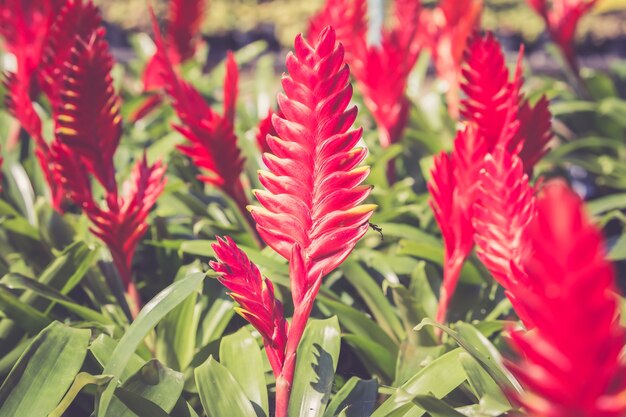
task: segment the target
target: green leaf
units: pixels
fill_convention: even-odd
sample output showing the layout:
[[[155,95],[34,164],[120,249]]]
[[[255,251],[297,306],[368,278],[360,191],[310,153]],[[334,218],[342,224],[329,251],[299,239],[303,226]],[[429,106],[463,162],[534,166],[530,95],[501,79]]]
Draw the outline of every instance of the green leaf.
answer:
[[[289,416],[306,417],[321,417],[326,406],[329,402],[334,379],[335,370],[337,366],[341,342],[339,324],[336,316],[325,320],[309,320],[298,349],[296,363],[295,375],[289,403]]]
[[[606,257],[612,261],[620,261],[626,259],[626,234],[622,234],[618,239],[611,247],[609,252]]]
[[[197,290],[205,277],[205,273],[192,273],[185,278],[172,284],[166,288],[145,305],[118,344],[104,369],[103,374],[112,375],[113,379],[96,402],[96,416],[105,416],[112,399],[116,386],[119,382],[128,362],[143,339],[156,325],[160,320],[188,297],[192,293]]]
[[[461,362],[468,376],[468,381],[475,392],[479,401],[479,407],[481,412],[490,415],[500,415],[505,413],[512,408],[505,395],[496,383],[476,360],[471,355],[464,353],[461,357]]]
[[[444,250],[441,242],[437,244],[427,241],[416,242],[405,240],[401,240],[398,245],[398,255],[409,255],[433,262],[441,266],[443,263]],[[470,284],[480,284],[486,281],[485,280],[476,267],[470,260],[465,262],[461,272],[461,281]]]
[[[355,334],[345,334],[342,339],[351,346],[362,360],[364,365],[370,373],[380,377],[384,382],[389,382],[393,381],[395,374],[395,367],[397,359],[397,354],[392,354],[384,348],[376,341],[366,337]]]
[[[457,332],[446,326],[436,323],[429,319],[425,319],[414,329],[417,331],[428,325],[434,326],[441,329],[451,337],[468,353],[477,360],[504,391],[513,392],[520,392],[521,388],[519,384],[511,374],[504,368],[500,354],[490,341],[474,327],[469,324],[461,322],[456,323]]]
[[[73,383],[61,402],[59,404],[47,417],[62,417],[81,390],[88,385],[97,385],[99,386],[104,385],[111,380],[111,376],[99,375],[95,376],[85,372],[81,372],[76,377]]]
[[[626,193],[622,193],[620,194],[614,194],[603,197],[590,201],[586,203],[586,209],[591,215],[596,216],[609,211],[617,209],[622,209],[626,208]]]
[[[149,412],[156,406],[164,411],[165,416],[173,409],[182,393],[184,385],[184,378],[183,374],[166,367],[156,360],[151,360],[121,386],[116,391],[116,395],[120,400],[113,399],[107,413],[108,417],[134,417],[138,415],[150,416]],[[137,401],[137,397],[148,401],[152,404],[147,404],[141,400]],[[130,410],[138,410],[138,413]]]
[[[16,324],[29,334],[35,334],[50,324],[52,320],[38,310],[22,301],[11,292],[4,286],[0,284],[0,307],[4,314]]]
[[[346,417],[363,417],[368,416],[373,412],[378,395],[378,384],[375,379],[369,380],[362,380],[353,376],[337,393],[333,398],[322,417],[335,417],[341,412],[345,410]]]
[[[231,335],[222,338],[219,352],[221,364],[227,368],[242,388],[246,395],[257,411],[261,411],[260,416],[269,416],[268,397],[264,369],[263,354],[257,342],[248,329],[244,327],[235,333]]]
[[[431,395],[418,395],[414,397],[413,402],[423,409],[427,411],[431,417],[464,417],[464,415],[457,411],[442,400],[435,397]]]
[[[248,399],[244,391],[227,368],[217,362],[211,356],[206,362],[195,370],[195,378],[201,402],[208,417],[221,417],[225,416],[234,417],[257,417],[251,402]]]
[[[10,274],[1,281],[10,288],[19,289],[27,289],[39,296],[51,301],[53,301],[63,306],[68,310],[79,316],[83,319],[89,321],[94,321],[106,325],[112,325],[113,323],[109,318],[100,313],[89,308],[76,303],[68,297],[55,290],[48,286],[41,284],[40,282],[24,276],[16,274]]]
[[[89,350],[98,362],[103,368],[109,361],[118,343],[118,342],[105,334],[101,334],[89,345]],[[145,360],[138,356],[137,354],[133,353],[126,366],[120,378],[120,382],[124,382],[140,369],[145,364]]]
[[[193,358],[198,324],[200,317],[200,311],[196,307],[198,293],[193,293],[165,317],[157,326],[157,340],[156,345],[157,357],[162,358],[166,364],[176,370],[182,371],[186,369]]]
[[[71,328],[56,322],[42,331],[32,342],[16,364],[0,388],[0,417],[26,416],[30,417],[47,416],[59,403],[74,380],[82,365],[87,352],[90,335],[90,331]]]
[[[393,340],[397,343],[405,337],[405,330],[398,316],[379,286],[373,278],[356,262],[346,261],[342,267],[346,278],[352,285],[356,291],[363,299],[377,322],[390,336]]]
[[[372,415],[372,417],[404,416],[419,417],[425,414],[425,411],[416,406],[412,401],[418,395],[432,394],[437,398],[442,398],[447,395],[465,381],[467,377],[461,365],[459,358],[463,350],[459,348],[445,354],[435,360],[429,364],[392,394]]]

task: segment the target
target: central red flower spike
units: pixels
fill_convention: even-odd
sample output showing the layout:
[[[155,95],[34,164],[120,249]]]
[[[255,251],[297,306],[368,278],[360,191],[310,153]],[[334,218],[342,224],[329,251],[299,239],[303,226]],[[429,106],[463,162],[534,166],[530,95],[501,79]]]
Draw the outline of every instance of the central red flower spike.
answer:
[[[352,88],[349,82],[349,70],[344,61],[343,47],[336,43],[334,30],[326,29],[322,33],[317,44],[313,48],[299,35],[295,42],[295,53],[290,53],[287,58],[288,75],[283,76],[282,83],[286,93],[277,96],[282,116],[273,115],[273,124],[278,136],[267,136],[267,143],[272,152],[264,154],[264,160],[269,170],[259,172],[259,179],[267,190],[254,192],[263,207],[250,207],[251,213],[257,223],[257,230],[266,243],[288,260],[297,255],[304,263],[304,274],[291,283],[295,298],[299,300],[314,281],[329,273],[345,259],[368,228],[368,221],[375,207],[371,205],[360,205],[369,194],[371,187],[360,185],[369,173],[369,168],[358,164],[366,157],[366,149],[354,147],[361,137],[362,129],[349,131],[357,115],[356,107],[347,108],[352,95]]]

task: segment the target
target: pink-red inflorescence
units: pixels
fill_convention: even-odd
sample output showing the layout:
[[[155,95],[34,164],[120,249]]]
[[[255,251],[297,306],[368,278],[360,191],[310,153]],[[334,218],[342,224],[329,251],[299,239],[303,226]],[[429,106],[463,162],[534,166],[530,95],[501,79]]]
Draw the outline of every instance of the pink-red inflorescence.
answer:
[[[168,56],[171,62],[175,64],[183,63],[193,57],[200,41],[200,28],[208,6],[208,0],[170,0],[167,20],[168,24],[165,36],[165,43]],[[166,87],[163,75],[168,69],[163,67],[163,62],[156,54],[151,57],[143,73],[144,92],[151,94],[135,111],[131,117],[133,121],[140,120],[161,104],[162,100],[161,92]]]
[[[242,213],[251,221],[246,210],[248,199],[241,178],[244,165],[244,159],[238,146],[234,128],[234,121],[239,75],[237,65],[233,54],[229,52],[226,59],[226,71],[224,87],[224,99],[223,114],[219,114],[208,105],[200,93],[190,84],[181,79],[167,53],[167,48],[155,23],[155,29],[157,48],[157,57],[164,72],[162,76],[165,89],[180,120],[181,124],[173,126],[188,140],[189,144],[178,146],[179,150],[189,157],[202,172],[199,179],[220,189],[236,203]]]
[[[483,4],[483,0],[441,0],[435,8],[422,10],[420,18],[420,41],[430,50],[438,78],[447,82],[446,97],[448,111],[451,117],[455,119],[459,118],[460,87],[462,80],[461,70],[465,52],[471,35],[479,28]]]
[[[444,258],[444,280],[442,285],[437,320],[441,322],[445,321],[448,305],[456,287],[463,263],[473,249],[477,224],[481,235],[491,230],[488,224],[494,226],[500,223],[502,219],[481,217],[477,223],[474,219],[476,207],[480,199],[490,193],[506,193],[509,186],[525,184],[529,181],[513,172],[510,178],[503,178],[482,184],[485,168],[504,175],[506,170],[521,166],[522,172],[530,175],[535,164],[546,151],[547,144],[551,137],[550,128],[550,114],[544,97],[533,106],[526,101],[520,91],[522,83],[520,61],[511,80],[499,45],[490,33],[485,36],[476,36],[470,42],[467,54],[462,88],[467,97],[461,102],[461,112],[466,126],[458,132],[451,155],[444,153],[436,157],[429,186],[432,196],[431,204],[442,233],[445,245]],[[480,237],[482,256],[495,249],[484,242],[494,236]],[[527,216],[525,202],[516,202],[520,205],[509,208],[521,216]],[[486,186],[497,188],[485,191]],[[513,164],[508,167],[501,164]],[[514,199],[518,196],[508,195]]]
[[[276,416],[285,417],[295,369],[296,352],[323,277],[341,264],[368,229],[368,221],[376,206],[361,204],[368,195],[371,187],[360,185],[368,175],[369,168],[358,166],[366,154],[365,149],[355,147],[361,136],[361,130],[350,130],[357,114],[356,107],[347,108],[352,96],[348,68],[344,61],[344,48],[338,43],[333,29],[325,28],[315,43],[310,44],[300,35],[295,40],[295,53],[290,53],[287,58],[288,75],[284,76],[282,82],[285,93],[277,97],[282,116],[274,115],[272,120],[276,135],[268,135],[267,143],[271,151],[263,156],[268,170],[260,172],[259,179],[266,189],[255,193],[262,207],[250,206],[251,213],[257,224],[257,230],[266,243],[289,261],[291,286],[294,312],[284,348],[284,362],[277,376]],[[236,269],[222,258],[226,272]],[[258,307],[259,312],[251,311],[258,317],[262,316],[264,308]],[[252,275],[257,276],[252,268]],[[268,319],[267,326],[272,326]]]
[[[547,0],[527,0],[528,4],[543,18],[551,37],[561,50],[567,62],[572,70],[577,74],[579,67],[575,49],[575,36],[579,21],[586,14],[595,6],[598,0],[556,0],[552,1],[550,6]]]
[[[418,41],[421,5],[418,0],[394,0],[393,26],[382,29],[380,44],[369,44],[368,39],[367,2],[363,0],[327,0],[324,7],[311,21],[309,29],[308,40],[314,40],[325,26],[331,26],[336,29],[338,39],[344,45],[346,52],[346,60],[362,94],[366,105],[377,123],[381,146],[386,147],[399,140],[407,122],[410,102],[406,96],[408,78],[417,60],[421,47]]]

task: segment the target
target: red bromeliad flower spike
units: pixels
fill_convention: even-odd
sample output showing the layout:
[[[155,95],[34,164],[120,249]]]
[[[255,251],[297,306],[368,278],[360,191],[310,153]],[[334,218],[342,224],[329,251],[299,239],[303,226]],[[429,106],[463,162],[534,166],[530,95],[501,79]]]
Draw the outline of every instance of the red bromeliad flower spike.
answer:
[[[219,279],[222,284],[230,290],[229,295],[241,306],[236,311],[255,327],[262,336],[266,352],[274,374],[277,379],[283,367],[287,340],[288,324],[283,314],[283,307],[280,301],[276,299],[272,282],[268,279],[261,276],[257,266],[250,261],[244,252],[239,249],[230,237],[221,240],[218,236],[217,243],[212,245],[219,262],[210,262],[210,267],[222,275]]]
[[[527,227],[534,217],[534,189],[529,185],[528,177],[524,172],[523,164],[520,157],[507,151],[500,145],[493,153],[486,156],[480,178],[476,202],[473,209],[473,223],[478,256],[493,276],[505,289],[510,298],[515,298],[512,291],[519,283],[511,271],[511,263],[521,268],[521,263],[528,255],[530,250],[526,236]]]
[[[544,20],[551,37],[561,50],[570,68],[577,74],[579,69],[575,48],[575,36],[579,21],[586,14],[595,6],[598,0],[553,0],[551,9],[549,9],[547,0],[526,0],[529,4]]]
[[[420,18],[421,26],[425,28],[420,39],[430,49],[438,77],[447,82],[446,97],[447,105],[450,116],[456,120],[459,116],[460,87],[462,80],[461,70],[465,51],[472,33],[479,27],[483,4],[483,0],[442,0],[433,11],[427,9],[423,10]]]
[[[521,61],[519,59],[513,80],[509,80],[509,74],[499,45],[492,35],[477,36],[472,39],[467,55],[467,64],[463,71],[465,79],[461,87],[467,95],[461,105],[467,128],[457,136],[449,163],[442,163],[441,156],[435,167],[429,187],[433,196],[431,203],[445,243],[444,276],[437,318],[441,322],[445,321],[448,305],[456,287],[463,262],[473,249],[474,233],[472,222],[475,205],[479,196],[479,184],[484,180],[494,187],[502,178],[489,179],[481,175],[487,156],[491,170],[495,169],[494,158],[513,158],[501,152],[517,155],[522,159],[523,169],[530,176],[536,163],[546,151],[547,144],[551,137],[550,115],[545,97],[532,106],[521,96]],[[449,226],[452,213],[457,224]],[[506,198],[514,198],[522,196],[511,195]],[[511,202],[502,200],[502,205]]]
[[[537,201],[537,217],[529,224],[528,237],[532,251],[523,260],[523,272],[517,271],[521,279],[526,279],[529,284],[518,287],[515,291],[534,327],[531,331],[512,331],[511,344],[520,355],[518,362],[507,365],[526,390],[516,398],[530,415],[561,417],[617,417],[626,414],[626,386],[625,369],[621,356],[626,333],[619,323],[619,305],[612,265],[606,258],[604,240],[601,232],[585,214],[582,200],[561,181],[547,183]]]
[[[91,201],[87,202],[83,207],[93,226],[90,230],[104,242],[110,250],[113,260],[125,286],[126,291],[133,302],[131,307],[134,318],[142,305],[132,278],[132,263],[137,245],[148,229],[147,218],[150,211],[164,188],[166,166],[159,162],[149,166],[145,154],[132,171],[131,177],[123,186],[123,194],[114,199],[113,195],[107,195],[107,208],[102,208]]]
[[[166,91],[182,124],[175,127],[191,144],[179,146],[180,151],[191,158],[194,164],[205,172],[199,179],[220,189],[234,201],[254,228],[254,224],[246,211],[248,200],[241,179],[244,163],[234,130],[235,103],[238,90],[238,70],[233,54],[228,52],[226,63],[226,74],[224,88],[224,114],[220,115],[211,108],[197,90],[179,77],[167,55],[158,27],[155,22],[154,27],[158,51],[157,56],[166,72],[163,74]]]
[[[366,157],[366,149],[354,147],[361,136],[362,130],[349,131],[357,115],[356,106],[346,110],[352,95],[352,89],[349,83],[349,69],[344,63],[343,47],[337,43],[334,30],[329,28],[323,30],[317,42],[310,46],[301,35],[295,39],[295,53],[290,53],[287,58],[288,75],[284,76],[282,82],[285,92],[277,97],[283,117],[274,114],[273,124],[278,136],[268,136],[267,141],[272,153],[266,153],[263,158],[269,171],[260,171],[259,179],[266,189],[255,193],[262,207],[250,207],[251,213],[257,223],[257,230],[266,243],[289,261],[294,314],[288,336],[284,366],[277,380],[277,417],[286,416],[290,392],[294,374],[296,352],[323,277],[341,264],[368,229],[368,222],[375,205],[360,205],[370,192],[370,187],[359,184],[368,176],[369,168],[357,166]]]
[[[63,75],[63,87],[54,105],[56,126],[55,131],[57,139],[73,151],[87,169],[99,182],[113,199],[117,198],[117,186],[113,161],[113,156],[118,146],[121,136],[120,100],[114,90],[113,83],[110,73],[113,63],[104,35],[104,28],[99,27],[86,38],[77,37],[74,44],[71,55],[65,63],[65,71]]]
[[[132,300],[131,309],[134,317],[138,313],[141,303],[132,279],[131,266],[137,244],[147,229],[146,217],[163,189],[165,167],[159,162],[149,167],[145,158],[136,165],[122,195],[119,195],[113,162],[113,157],[120,140],[121,132],[120,100],[115,91],[110,73],[112,66],[112,58],[104,39],[105,33],[103,28],[97,27],[83,39],[78,33],[74,41],[74,46],[64,65],[65,70],[60,76],[60,91],[55,94],[54,110],[56,139],[52,144],[50,153],[55,179],[67,189],[69,196],[75,204],[82,208],[93,224],[92,230],[108,247],[126,290]],[[85,171],[92,174],[105,190],[107,208],[103,208],[94,201],[89,179]]]
[[[455,143],[455,151],[450,155],[443,152],[435,158],[428,187],[431,197],[430,204],[443,236],[444,246],[443,281],[440,292],[440,297],[436,320],[442,324],[445,320],[449,304],[456,288],[464,261],[471,253],[474,243],[474,232],[472,223],[473,205],[475,198],[482,158],[484,158],[484,151],[477,139],[476,129],[469,125],[465,131],[459,131]]]
[[[4,25],[11,23],[14,30],[10,38],[14,43],[11,48],[16,55],[18,66],[17,73],[8,75],[6,83],[8,88],[7,103],[11,112],[34,140],[37,146],[35,152],[51,192],[53,208],[63,213],[63,202],[67,191],[55,176],[53,166],[59,166],[55,161],[55,155],[60,153],[53,151],[43,138],[40,119],[34,109],[33,100],[40,87],[53,105],[57,102],[57,94],[64,88],[62,79],[66,70],[65,63],[69,58],[77,36],[86,39],[99,27],[101,20],[98,9],[89,1],[73,0],[32,2],[26,10],[21,3],[10,0],[9,5],[15,13],[5,16]],[[37,32],[35,47],[29,43],[29,23],[38,27],[31,29]],[[12,16],[12,20],[6,20],[6,16]],[[24,43],[28,43],[28,47],[23,47]]]
[[[367,2],[363,0],[327,0],[324,8],[312,19],[309,29],[308,39],[312,41],[323,27],[330,26],[336,29],[338,39],[345,47],[346,59],[364,97],[365,104],[372,114],[379,128],[381,146],[386,147],[399,140],[406,124],[410,102],[405,94],[408,77],[416,62],[420,51],[420,45],[417,41],[420,11],[421,9],[419,0],[394,0],[394,23],[391,28],[383,30],[380,45],[368,45],[367,26]]]
[[[200,27],[206,13],[208,0],[169,0],[169,6],[167,31],[165,41],[168,57],[173,64],[183,63],[193,57],[197,48],[200,32]],[[163,67],[163,63],[155,54],[148,62],[143,75],[144,91],[150,93],[157,93],[166,87],[162,76],[167,69]],[[133,121],[140,120],[161,104],[163,97],[159,94],[153,94],[137,109],[131,117]]]

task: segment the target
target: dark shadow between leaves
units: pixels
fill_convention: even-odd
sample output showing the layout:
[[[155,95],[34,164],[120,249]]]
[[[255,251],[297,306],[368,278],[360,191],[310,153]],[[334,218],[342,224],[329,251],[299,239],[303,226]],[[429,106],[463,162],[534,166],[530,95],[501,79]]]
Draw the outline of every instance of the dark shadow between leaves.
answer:
[[[314,353],[317,363],[312,363],[311,365],[317,377],[317,382],[311,382],[311,386],[318,392],[324,395],[321,401],[322,404],[327,404],[329,400],[334,377],[334,369],[332,356],[319,345],[316,342],[313,346],[317,352]]]

